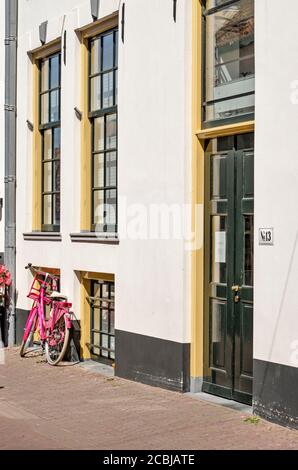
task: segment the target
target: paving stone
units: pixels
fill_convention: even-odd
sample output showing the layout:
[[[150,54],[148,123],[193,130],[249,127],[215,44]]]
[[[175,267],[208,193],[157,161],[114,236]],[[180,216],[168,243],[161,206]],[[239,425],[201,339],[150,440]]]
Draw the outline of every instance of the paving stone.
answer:
[[[174,449],[181,450],[228,449],[298,449],[298,431],[292,430],[261,420],[256,425],[245,421],[249,414],[197,398],[144,385],[100,374],[100,367],[90,367],[73,366],[65,363],[60,367],[51,367],[44,362],[40,356],[21,359],[16,348],[5,350],[5,365],[0,366],[0,397],[0,449],[76,449],[131,450],[135,449],[156,450]]]

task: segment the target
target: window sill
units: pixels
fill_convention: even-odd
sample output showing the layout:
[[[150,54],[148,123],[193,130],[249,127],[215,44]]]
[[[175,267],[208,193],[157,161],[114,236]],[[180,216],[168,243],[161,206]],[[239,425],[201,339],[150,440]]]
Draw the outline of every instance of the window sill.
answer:
[[[24,232],[23,237],[25,241],[62,241],[62,237],[61,233],[57,232],[32,232],[30,233],[25,233]]]
[[[115,245],[119,245],[119,239],[117,234],[109,234],[90,232],[80,232],[82,233],[70,234],[71,241],[74,242],[79,243],[77,242],[86,243],[95,243],[104,244]]]

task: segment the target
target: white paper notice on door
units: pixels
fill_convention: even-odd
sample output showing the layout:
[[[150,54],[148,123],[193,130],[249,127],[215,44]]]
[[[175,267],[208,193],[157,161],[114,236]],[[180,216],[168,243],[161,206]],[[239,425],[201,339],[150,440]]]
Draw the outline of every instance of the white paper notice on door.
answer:
[[[216,233],[215,231],[215,263],[226,263],[226,232],[222,232],[217,231]]]

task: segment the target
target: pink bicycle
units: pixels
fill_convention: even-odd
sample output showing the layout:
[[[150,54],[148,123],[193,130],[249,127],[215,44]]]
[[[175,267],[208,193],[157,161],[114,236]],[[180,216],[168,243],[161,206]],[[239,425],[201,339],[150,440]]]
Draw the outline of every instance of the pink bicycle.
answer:
[[[71,314],[70,309],[72,304],[67,301],[67,297],[57,291],[58,285],[58,277],[48,273],[36,270],[30,264],[25,268],[30,270],[35,275],[29,292],[28,297],[34,301],[26,323],[22,344],[20,350],[20,356],[24,357],[34,343],[34,335],[39,330],[41,345],[45,352],[47,361],[50,365],[57,366],[64,357],[67,350],[70,338],[71,320]],[[46,307],[50,306],[50,313],[48,321],[46,318]]]

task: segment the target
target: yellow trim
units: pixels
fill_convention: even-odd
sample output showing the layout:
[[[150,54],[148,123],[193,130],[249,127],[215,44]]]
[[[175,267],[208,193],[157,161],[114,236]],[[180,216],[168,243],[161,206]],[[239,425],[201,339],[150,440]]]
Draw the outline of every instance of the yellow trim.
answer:
[[[204,374],[204,278],[205,274],[204,254],[208,245],[205,245],[204,218],[205,194],[206,185],[210,184],[205,179],[205,161],[204,140],[216,137],[246,133],[254,131],[254,121],[228,125],[207,129],[201,129],[202,125],[202,117],[201,113],[203,97],[202,96],[202,74],[201,65],[202,43],[201,39],[202,35],[201,25],[202,11],[202,0],[192,0],[192,91],[192,199],[192,230],[195,234],[196,241],[201,243],[192,251],[191,312],[191,362],[190,367],[191,377],[196,378],[202,378]],[[198,206],[202,209],[200,211],[196,210]],[[198,221],[198,211],[200,216]]]
[[[199,0],[193,0],[192,5],[192,27],[193,43],[192,58],[193,62],[192,95],[192,129],[193,127],[192,146],[193,155],[192,162],[192,231],[196,236],[196,241],[201,241],[201,246],[196,246],[192,253],[191,318],[191,377],[203,377],[203,305],[204,283],[204,225],[203,216],[197,221],[197,210],[198,205],[204,206],[204,152],[203,143],[199,141],[196,135],[197,130],[201,124],[201,16],[201,4]]]
[[[253,132],[255,125],[255,121],[248,121],[246,122],[233,124],[206,129],[203,129],[196,132],[197,138],[202,139],[210,139],[215,137],[219,137],[238,134]]]
[[[32,150],[32,231],[41,231],[42,227],[42,194],[42,162],[42,139],[39,127],[39,83],[40,77],[39,60],[57,52],[61,51],[61,37],[60,37],[40,47],[28,52],[28,54],[32,62],[32,72],[33,94],[32,98],[33,104],[33,111],[32,115],[33,123]]]
[[[59,37],[54,40],[46,44],[28,52],[29,57],[33,60],[38,60],[46,57],[60,51],[61,49],[61,37]]]
[[[84,359],[91,359],[90,351],[88,346],[90,343],[90,305],[88,301],[88,297],[91,292],[91,280],[95,280],[110,281],[114,282],[115,278],[113,274],[104,273],[86,272],[79,272],[80,279],[81,301],[81,340],[80,338],[81,357]]]
[[[84,359],[90,359],[90,351],[88,345],[90,342],[90,306],[88,302],[88,296],[90,293],[90,281],[85,279],[81,275],[80,291],[81,289],[81,337],[80,341],[81,353],[81,357]]]
[[[109,281],[114,282],[115,277],[114,274],[101,273],[89,272],[84,272],[83,274],[83,278],[87,280],[98,280]]]
[[[33,153],[32,151],[33,158],[32,167],[33,189],[33,196],[32,201],[33,205],[32,210],[32,231],[41,231],[41,185],[42,187],[41,179],[42,175],[41,162],[41,153],[42,147],[41,134],[39,130],[39,72],[38,61],[34,59],[32,72],[33,76],[33,127],[34,125],[33,134]]]
[[[81,110],[82,114],[81,129],[81,220],[80,227],[81,231],[90,231],[91,227],[91,123],[88,116],[89,110],[89,96],[88,73],[89,67],[88,60],[89,62],[88,40],[82,40],[81,45]]]
[[[88,39],[111,29],[118,25],[118,20],[119,14],[117,10],[115,12],[96,21],[75,30],[76,33],[80,40]]]

